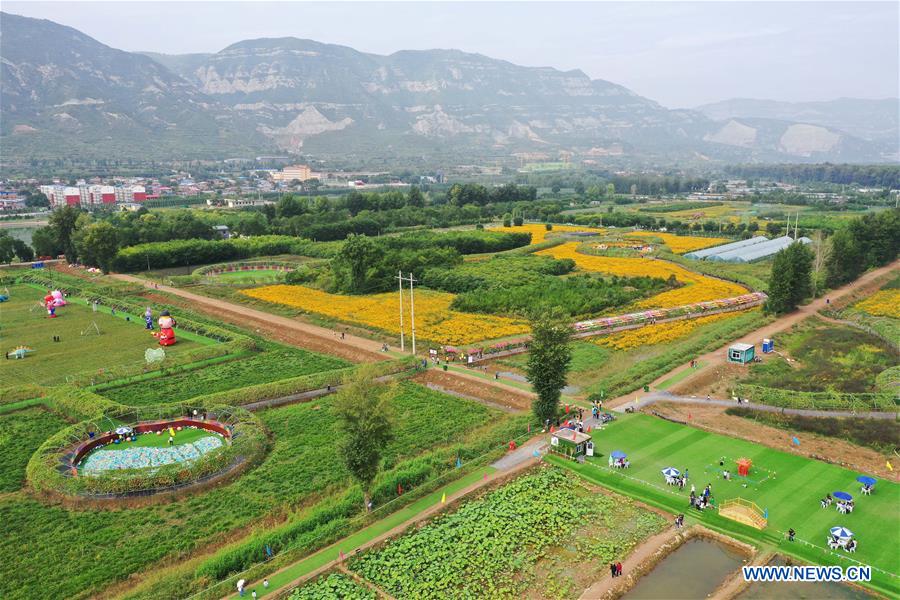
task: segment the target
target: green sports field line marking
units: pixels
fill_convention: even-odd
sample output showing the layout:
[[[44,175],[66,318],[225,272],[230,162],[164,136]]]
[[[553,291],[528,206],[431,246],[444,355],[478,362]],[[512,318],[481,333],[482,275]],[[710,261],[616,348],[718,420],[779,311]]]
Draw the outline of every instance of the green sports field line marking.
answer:
[[[259,598],[273,594],[297,579],[339,558],[341,551],[348,557],[352,556],[355,549],[439,503],[443,494],[452,494],[482,479],[485,474],[491,474],[497,470],[489,466],[479,469],[436,490],[420,499],[380,520],[294,564],[268,577],[270,584],[268,589],[264,589],[261,580],[246,586],[245,597],[249,597],[250,592],[255,589]]]
[[[665,390],[677,383],[687,378],[706,366],[706,363],[701,361],[697,363],[698,366],[692,369],[688,368],[663,381],[655,387],[659,390]]]

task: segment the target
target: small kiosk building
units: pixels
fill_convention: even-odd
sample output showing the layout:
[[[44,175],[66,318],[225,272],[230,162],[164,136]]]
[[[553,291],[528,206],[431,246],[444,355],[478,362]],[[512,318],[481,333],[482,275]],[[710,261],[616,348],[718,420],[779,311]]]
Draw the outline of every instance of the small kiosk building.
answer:
[[[593,450],[592,435],[571,429],[561,429],[551,433],[551,439],[550,452],[575,460],[581,459],[585,456],[593,456]]]
[[[728,348],[728,362],[740,364],[747,364],[753,362],[755,355],[755,347],[753,344],[739,343],[735,343]]]

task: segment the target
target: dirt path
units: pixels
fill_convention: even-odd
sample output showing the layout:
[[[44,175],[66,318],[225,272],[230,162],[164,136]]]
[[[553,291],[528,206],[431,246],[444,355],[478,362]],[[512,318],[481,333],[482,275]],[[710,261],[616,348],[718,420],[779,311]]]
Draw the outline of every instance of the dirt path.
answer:
[[[885,456],[873,450],[850,443],[838,438],[821,436],[807,432],[793,434],[788,431],[760,423],[751,419],[725,414],[724,407],[708,405],[688,405],[668,403],[660,403],[653,406],[652,411],[670,418],[688,423],[692,426],[728,436],[746,440],[782,451],[794,453],[814,459],[836,464],[900,483],[900,472],[887,469]],[[795,434],[800,438],[802,444],[798,447],[792,444],[791,439]],[[650,412],[650,408],[641,412]]]
[[[793,312],[779,318],[773,322],[743,336],[739,339],[731,340],[718,349],[701,356],[693,358],[707,365],[697,373],[701,373],[712,367],[726,364],[726,354],[729,346],[738,342],[757,344],[764,338],[771,338],[821,310],[829,306],[825,298],[838,298],[852,293],[867,286],[877,279],[900,267],[900,259],[884,267],[868,272],[856,280],[838,289],[831,291],[827,296],[816,299]],[[661,376],[649,384],[651,390],[657,389],[660,383],[690,368],[690,364],[686,363]],[[632,401],[641,396],[643,392],[633,392],[610,401],[609,406],[618,406]],[[679,385],[698,376],[694,374],[687,377]]]
[[[226,301],[190,292],[186,290],[154,283],[134,276],[122,274],[111,274],[112,278],[141,285],[146,288],[174,295],[189,301],[193,306],[215,311],[215,316],[229,322],[253,329],[263,329],[268,332],[275,332],[295,339],[298,345],[302,347],[336,356],[357,362],[373,362],[385,359],[385,353],[381,352],[382,344],[376,341],[348,334],[343,339],[333,330]]]
[[[671,527],[664,531],[649,538],[632,551],[622,562],[623,577],[614,579],[608,574],[585,590],[578,600],[594,600],[616,596],[615,590],[626,585],[627,580],[624,575],[633,572],[641,565],[655,555],[659,549],[673,541],[679,534],[681,530]]]

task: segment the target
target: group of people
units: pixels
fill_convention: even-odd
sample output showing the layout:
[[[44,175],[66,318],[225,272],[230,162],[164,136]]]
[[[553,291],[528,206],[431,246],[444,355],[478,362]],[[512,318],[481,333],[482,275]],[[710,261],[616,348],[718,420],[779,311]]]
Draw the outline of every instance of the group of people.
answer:
[[[837,503],[837,510],[843,514],[852,513],[854,508],[854,504],[852,500],[848,501],[840,501],[840,499]]]
[[[697,508],[698,510],[702,510],[708,507],[711,501],[711,484],[708,483],[701,494],[697,495],[693,486],[690,493],[690,506]]]
[[[673,485],[678,487],[683,490],[685,488],[687,479],[687,469],[685,472],[673,477],[666,477],[666,483],[669,485]]]
[[[622,565],[620,561],[616,563],[610,563],[610,571],[612,577],[618,577],[622,575]]]
[[[678,515],[677,515],[674,522],[676,528],[681,528],[682,526],[683,528],[685,515],[683,513]]]
[[[613,468],[626,469],[630,467],[630,463],[626,457],[614,458],[610,455],[608,462],[609,466]]]
[[[841,538],[831,533],[828,540],[828,546],[833,550],[843,547],[847,552],[855,552],[858,545],[858,542],[853,538]]]

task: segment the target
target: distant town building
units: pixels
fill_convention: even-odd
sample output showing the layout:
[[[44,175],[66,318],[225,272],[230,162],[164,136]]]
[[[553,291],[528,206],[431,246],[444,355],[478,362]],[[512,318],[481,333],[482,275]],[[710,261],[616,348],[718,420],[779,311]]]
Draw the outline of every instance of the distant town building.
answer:
[[[7,211],[20,210],[25,208],[25,204],[24,199],[12,194],[0,194],[0,211]]]
[[[143,202],[148,198],[144,186],[124,186],[116,187],[105,185],[89,185],[83,184],[77,186],[43,185],[38,188],[47,197],[53,208],[65,206],[80,206],[86,208],[94,206],[107,206],[115,203],[136,202]]]
[[[285,167],[279,172],[275,172],[271,175],[275,181],[289,182],[294,180],[303,181],[313,178],[312,172],[309,166],[305,165],[294,165]]]

